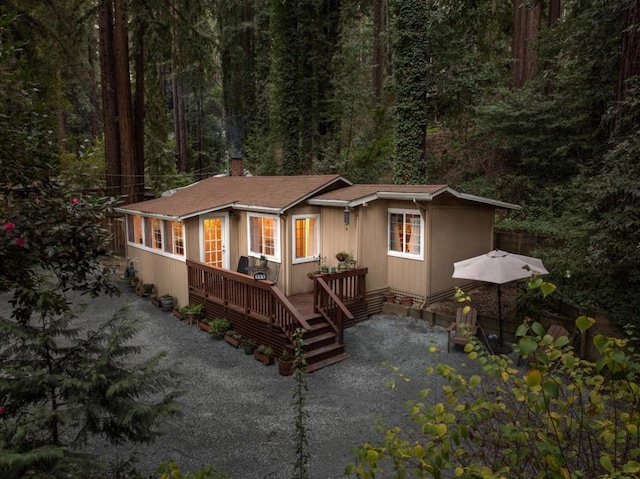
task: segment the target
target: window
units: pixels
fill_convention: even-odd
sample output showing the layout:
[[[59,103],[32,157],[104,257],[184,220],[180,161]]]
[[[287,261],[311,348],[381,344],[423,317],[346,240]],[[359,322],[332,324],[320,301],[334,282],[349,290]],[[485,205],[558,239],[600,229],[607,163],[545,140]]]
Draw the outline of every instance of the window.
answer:
[[[163,248],[162,220],[157,218],[151,218],[147,221],[150,221],[152,233],[152,245],[151,243],[152,248],[162,250]]]
[[[415,259],[423,259],[423,251],[424,247],[423,238],[424,223],[419,212],[415,210],[389,210],[389,243],[388,250],[390,255]]]
[[[279,246],[279,220],[277,216],[263,216],[248,214],[248,234],[249,254],[258,257],[262,255],[273,261],[280,261]]]
[[[184,256],[184,243],[183,222],[168,222],[168,225],[171,232],[172,242],[172,253],[176,255]]]
[[[129,242],[137,244],[143,244],[144,239],[143,236],[143,221],[141,215],[129,215],[128,217],[129,221],[128,226]]]
[[[307,216],[293,216],[294,231],[293,232],[293,242],[294,246],[293,257],[293,262],[297,263],[309,261],[316,261],[319,254],[319,215],[309,215]]]

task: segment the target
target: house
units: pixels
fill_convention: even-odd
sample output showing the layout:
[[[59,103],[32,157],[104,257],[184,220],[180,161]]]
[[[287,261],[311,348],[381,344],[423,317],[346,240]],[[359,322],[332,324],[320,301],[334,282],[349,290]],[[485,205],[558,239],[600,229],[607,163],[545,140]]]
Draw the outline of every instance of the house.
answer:
[[[285,304],[289,320],[266,298],[261,306],[250,307],[246,302],[259,297],[257,289],[247,296],[247,288],[272,288],[269,297],[276,297],[280,303],[303,293],[314,293],[313,312],[320,310],[318,290],[325,290],[324,300],[331,302],[326,315],[342,310],[342,319],[350,319],[350,312],[337,303],[341,300],[358,298],[366,315],[379,311],[383,292],[391,290],[412,297],[415,304],[422,304],[456,285],[452,277],[453,262],[492,250],[495,209],[517,209],[516,205],[461,193],[445,185],[355,185],[339,175],[310,175],[306,176],[229,176],[208,178],[155,199],[118,208],[126,217],[128,258],[134,258],[138,276],[145,282],[155,284],[159,294],[172,293],[180,303],[213,301],[210,314],[227,314],[232,307],[245,317],[253,316],[268,324],[278,315],[292,334],[292,303]],[[356,272],[314,276],[322,261],[338,267],[335,255],[341,251],[349,253],[356,261]],[[228,298],[230,281],[238,291]],[[253,273],[257,273],[267,281],[254,280]],[[261,256],[266,260],[266,266],[259,265]]]

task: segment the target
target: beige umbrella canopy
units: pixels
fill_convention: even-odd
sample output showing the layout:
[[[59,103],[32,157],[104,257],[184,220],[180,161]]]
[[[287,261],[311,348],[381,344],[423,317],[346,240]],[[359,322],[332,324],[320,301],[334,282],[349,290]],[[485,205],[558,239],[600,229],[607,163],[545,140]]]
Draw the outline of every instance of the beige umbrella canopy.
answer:
[[[487,253],[454,263],[454,269],[453,278],[475,280],[498,284],[498,307],[500,334],[500,344],[502,344],[503,333],[500,285],[506,283],[529,277],[533,274],[543,275],[549,273],[540,259],[511,253],[497,249]]]

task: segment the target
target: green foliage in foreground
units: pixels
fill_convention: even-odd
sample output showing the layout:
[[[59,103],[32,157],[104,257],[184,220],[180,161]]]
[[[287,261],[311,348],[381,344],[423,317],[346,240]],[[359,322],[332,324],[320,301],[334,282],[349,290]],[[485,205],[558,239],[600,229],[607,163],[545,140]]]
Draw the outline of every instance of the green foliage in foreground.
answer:
[[[640,356],[628,341],[597,335],[593,339],[601,357],[595,362],[578,359],[566,337],[555,339],[546,334],[542,324],[525,322],[518,328],[516,350],[531,366],[524,372],[516,368],[509,357],[489,354],[482,344],[474,342],[466,346],[465,353],[482,367],[483,374],[469,376],[443,364],[428,368],[426,374],[439,376],[445,383],[437,399],[428,388],[421,391],[419,400],[407,404],[412,428],[379,426],[383,436],[379,443],[367,442],[357,449],[357,463],[347,465],[346,473],[361,478],[402,477],[519,478],[640,478],[640,408]],[[576,328],[583,333],[594,324],[594,319],[583,316],[576,320]]]

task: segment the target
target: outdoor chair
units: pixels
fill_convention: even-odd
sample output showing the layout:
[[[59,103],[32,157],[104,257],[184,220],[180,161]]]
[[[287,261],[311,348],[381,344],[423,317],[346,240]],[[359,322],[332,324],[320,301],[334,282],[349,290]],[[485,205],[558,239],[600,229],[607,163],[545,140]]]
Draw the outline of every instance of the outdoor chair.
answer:
[[[465,345],[469,342],[471,337],[476,335],[478,329],[477,310],[471,307],[465,315],[463,307],[458,308],[455,323],[453,321],[447,329],[448,335],[447,351],[450,352],[451,344]]]

